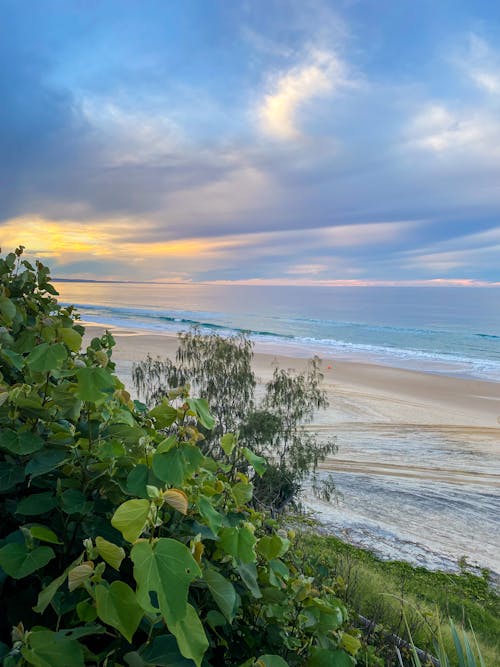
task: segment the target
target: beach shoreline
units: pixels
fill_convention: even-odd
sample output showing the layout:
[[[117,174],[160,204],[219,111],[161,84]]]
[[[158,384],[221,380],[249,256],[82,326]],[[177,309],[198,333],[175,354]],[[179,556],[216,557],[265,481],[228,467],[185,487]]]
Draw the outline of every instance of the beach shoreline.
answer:
[[[324,387],[331,398],[329,416],[333,410],[335,423],[341,423],[348,417],[347,421],[363,421],[363,415],[370,417],[369,422],[412,423],[423,426],[430,425],[495,429],[500,437],[500,383],[485,380],[457,377],[361,361],[348,360],[331,355],[322,358],[322,370],[324,374]],[[178,345],[178,334],[151,332],[129,328],[109,327],[85,323],[87,338],[99,335],[108,328],[118,342],[113,352],[113,358],[121,368],[126,383],[130,383],[130,371],[128,365],[143,359],[148,355],[174,358]],[[256,343],[254,347],[254,369],[261,382],[269,381],[276,363],[280,368],[292,368],[298,371],[302,370],[313,355],[292,356],[278,344],[274,345]],[[325,423],[322,415],[317,424]]]
[[[322,474],[334,473],[342,499],[341,503],[329,504],[310,499],[306,504],[329,530],[354,544],[371,550],[386,558],[402,559],[431,568],[454,569],[454,565],[463,555],[479,567],[486,567],[496,574],[500,574],[500,544],[495,532],[500,501],[500,383],[456,377],[338,358],[332,355],[322,359],[323,383],[329,402],[328,409],[317,414],[311,427],[322,438],[335,438],[339,447],[338,454],[327,459],[321,466]],[[143,360],[147,355],[174,358],[178,345],[178,335],[115,327],[109,327],[116,341],[113,356],[119,377],[136,398],[131,376],[133,363]],[[254,347],[253,368],[259,380],[257,395],[271,377],[275,366],[300,371],[307,365],[307,356],[290,356],[288,349],[257,342]],[[88,339],[104,332],[105,327],[86,323]]]

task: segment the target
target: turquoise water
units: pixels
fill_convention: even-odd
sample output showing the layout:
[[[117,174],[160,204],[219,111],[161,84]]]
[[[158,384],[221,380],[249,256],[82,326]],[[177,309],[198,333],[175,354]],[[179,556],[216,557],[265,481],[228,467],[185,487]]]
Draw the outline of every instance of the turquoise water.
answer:
[[[428,371],[500,381],[500,288],[418,287],[280,287],[177,284],[97,283],[60,282],[56,284],[64,302],[77,303],[85,321],[157,331],[181,331],[198,324],[204,331],[220,331],[223,335],[247,330],[257,342],[278,344],[306,354],[335,355]]]

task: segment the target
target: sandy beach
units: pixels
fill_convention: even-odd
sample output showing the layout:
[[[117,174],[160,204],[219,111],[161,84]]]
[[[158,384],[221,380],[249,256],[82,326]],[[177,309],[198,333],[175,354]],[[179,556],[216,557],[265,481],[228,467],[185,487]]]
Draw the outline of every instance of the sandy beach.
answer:
[[[323,360],[324,386],[330,398],[330,409],[318,416],[317,423],[323,427],[332,424],[360,423],[448,427],[455,431],[484,430],[500,438],[500,383],[452,377],[379,365],[326,357]],[[174,358],[178,343],[177,336],[116,328],[110,328],[117,342],[113,355],[120,377],[129,384],[132,363],[144,359],[146,355]],[[274,364],[300,371],[307,364],[307,357],[290,357],[277,345],[273,349],[268,345],[255,347],[254,366],[256,374],[262,382],[266,382],[272,375]],[[94,325],[87,325],[87,337],[98,335],[105,329]]]
[[[334,531],[376,550],[381,545],[381,555],[404,557],[429,566],[449,565],[464,554],[481,565],[500,571],[495,525],[500,486],[500,383],[460,378],[329,357],[323,359],[324,387],[328,394],[330,408],[318,414],[312,426],[322,438],[336,437],[339,453],[325,462],[321,468],[333,472],[341,494],[341,501],[332,505],[312,500],[310,505]],[[117,342],[113,355],[118,374],[132,392],[131,371],[133,362],[141,360],[147,355],[174,358],[178,336],[115,328],[111,330]],[[291,357],[288,350],[267,344],[255,347],[254,368],[262,386],[271,376],[274,365],[301,370],[307,362],[306,356]],[[469,553],[474,540],[466,528],[472,522],[486,533],[479,553]],[[89,324],[86,336],[95,336],[104,330]],[[422,519],[427,527],[422,533]]]

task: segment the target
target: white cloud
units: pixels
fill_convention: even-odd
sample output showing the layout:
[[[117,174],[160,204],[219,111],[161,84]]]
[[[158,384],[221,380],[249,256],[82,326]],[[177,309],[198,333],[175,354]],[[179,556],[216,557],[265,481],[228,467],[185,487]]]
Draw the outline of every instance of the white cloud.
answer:
[[[304,62],[291,68],[287,71],[271,78],[268,91],[264,96],[258,107],[257,112],[260,128],[266,134],[279,139],[294,139],[300,136],[298,117],[300,111],[314,98],[330,94],[342,86],[350,85],[347,76],[346,66],[333,51],[323,50],[313,50],[308,55]]]
[[[500,73],[498,74],[491,72],[477,70],[473,70],[470,74],[472,78],[479,87],[490,93],[496,94],[500,93]]]
[[[466,150],[489,156],[498,155],[500,151],[500,122],[497,116],[482,108],[455,111],[440,103],[427,105],[410,120],[407,134],[411,144],[421,149],[437,153]]]
[[[475,84],[479,88],[485,92],[493,95],[500,94],[500,54],[491,47],[488,42],[473,32],[469,37],[468,42],[468,53],[457,61],[458,63]]]

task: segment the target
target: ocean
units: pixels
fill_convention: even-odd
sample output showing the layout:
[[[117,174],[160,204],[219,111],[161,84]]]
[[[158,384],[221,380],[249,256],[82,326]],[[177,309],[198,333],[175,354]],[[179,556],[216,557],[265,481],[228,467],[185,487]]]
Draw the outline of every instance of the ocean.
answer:
[[[157,332],[179,332],[198,325],[203,332],[216,332],[226,336],[246,330],[256,343],[256,350],[304,357],[319,356],[369,362],[430,373],[500,382],[500,289],[448,287],[277,287],[183,284],[155,284],[84,282],[55,282],[62,302],[76,304],[84,322]],[[305,492],[306,505],[319,517],[325,529],[386,558],[402,559],[430,568],[454,570],[462,556],[479,568],[487,568],[500,578],[500,428],[485,429],[372,423],[368,420],[350,423],[325,423],[326,417],[319,416],[318,426],[321,437],[336,437],[340,452],[325,465],[332,472],[338,493],[331,503],[323,503]]]
[[[296,355],[339,355],[347,359],[371,360],[393,366],[490,380],[500,382],[500,288],[424,287],[278,287],[187,284],[160,284],[77,282],[60,282],[56,284],[64,302],[77,304],[84,320],[98,323],[157,331],[176,332],[197,325],[205,332],[216,331],[225,336],[246,330],[257,343],[286,346]]]

